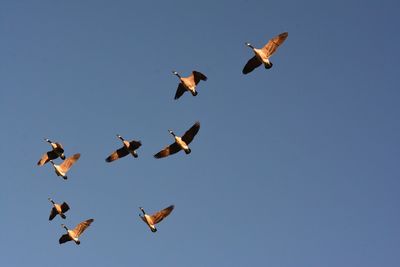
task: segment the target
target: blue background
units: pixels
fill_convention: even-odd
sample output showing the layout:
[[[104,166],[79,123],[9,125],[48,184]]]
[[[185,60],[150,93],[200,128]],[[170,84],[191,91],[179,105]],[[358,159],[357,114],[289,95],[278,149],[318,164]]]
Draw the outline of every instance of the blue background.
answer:
[[[0,188],[1,266],[193,266],[375,266],[400,266],[399,101],[399,17],[400,5],[398,1],[71,1],[3,1],[0,8],[0,143],[1,181]],[[289,31],[289,37],[272,58],[273,68],[267,71],[261,67],[246,76],[240,72],[253,52],[243,44],[248,41],[260,48],[272,37],[284,31]],[[46,138],[63,143],[67,156],[79,152],[83,155],[69,173],[67,182],[57,177],[49,164],[39,168],[35,163],[50,147],[42,138]],[[151,156],[173,141],[166,129],[172,129],[180,136],[198,119],[201,123],[201,129],[191,145],[192,153],[188,156],[182,153],[157,161]],[[199,84],[197,98],[187,93],[177,101],[173,100],[178,81],[171,70],[176,70],[184,76],[197,69],[210,78]],[[138,159],[129,156],[107,165],[104,159],[122,145],[115,134],[142,141]],[[66,231],[59,226],[63,221],[71,228],[87,218],[95,218],[94,222],[81,238],[80,247],[71,242],[60,246],[57,239]],[[158,226],[158,232],[154,235],[139,218],[139,205],[151,213],[175,203],[174,212]],[[65,221],[58,217],[49,223],[50,204],[48,196],[58,202],[67,201],[71,208]]]

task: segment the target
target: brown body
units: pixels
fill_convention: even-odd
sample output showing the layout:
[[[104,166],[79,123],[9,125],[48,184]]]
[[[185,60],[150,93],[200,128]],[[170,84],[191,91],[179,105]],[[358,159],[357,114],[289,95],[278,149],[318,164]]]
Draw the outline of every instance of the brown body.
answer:
[[[189,91],[194,97],[198,94],[196,90],[196,87],[200,80],[206,81],[207,77],[203,74],[199,72],[195,71],[193,71],[191,75],[187,77],[182,77],[175,71],[173,71],[173,75],[174,73],[180,80],[180,82],[176,91],[176,93],[174,98],[175,100],[179,98],[187,91]]]
[[[65,158],[63,146],[59,143],[50,141],[49,139],[45,139],[45,141],[49,143],[51,145],[52,149],[52,150],[45,153],[37,163],[38,166],[41,166],[45,164],[51,160],[53,160],[59,157],[64,160]]]
[[[267,69],[271,68],[273,64],[270,60],[270,58],[275,52],[280,45],[285,41],[288,36],[288,35],[287,31],[276,36],[270,40],[269,41],[263,48],[259,49],[253,47],[250,43],[246,43],[246,45],[253,49],[255,56],[249,60],[243,69],[243,74],[247,74],[249,73],[262,64],[264,64],[265,68]]]
[[[106,162],[111,162],[123,157],[124,157],[129,154],[130,154],[137,159],[138,155],[136,151],[141,145],[141,143],[142,142],[133,140],[129,142],[125,140],[119,135],[116,136],[123,142],[123,147],[122,147],[115,151],[109,156],[106,158]]]
[[[160,222],[171,213],[174,208],[174,205],[172,205],[168,207],[151,215],[146,214],[143,208],[141,206],[140,210],[143,212],[143,216],[139,215],[142,220],[146,223],[152,232],[156,232],[157,231],[157,227],[156,229],[155,225]]]
[[[174,137],[175,141],[174,143],[166,147],[162,150],[153,156],[156,158],[162,158],[176,153],[180,151],[180,150],[184,150],[186,154],[192,153],[191,152],[191,150],[188,145],[191,143],[194,137],[198,132],[200,128],[200,124],[201,123],[197,122],[181,137],[177,136],[170,130],[169,131]]]

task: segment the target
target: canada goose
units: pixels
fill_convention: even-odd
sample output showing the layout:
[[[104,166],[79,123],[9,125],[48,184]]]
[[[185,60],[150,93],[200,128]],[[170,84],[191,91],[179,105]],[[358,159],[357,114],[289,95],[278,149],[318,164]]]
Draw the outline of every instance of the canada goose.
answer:
[[[181,77],[176,71],[171,72],[180,79],[180,81],[174,98],[175,100],[179,98],[187,91],[189,91],[194,97],[198,94],[196,90],[196,86],[200,81],[201,80],[206,81],[207,77],[203,74],[199,72],[193,70],[191,75],[185,78]]]
[[[69,177],[66,176],[66,174],[72,166],[80,157],[80,153],[78,153],[68,158],[59,165],[55,164],[52,159],[50,161],[54,168],[57,175],[58,176],[62,176],[65,180]]]
[[[139,216],[149,227],[152,232],[156,232],[157,230],[156,226],[154,225],[160,222],[171,213],[171,212],[174,208],[174,205],[172,205],[168,207],[151,215],[146,214],[143,208],[141,206],[140,209],[143,212],[143,216],[139,214]]]
[[[73,240],[78,246],[80,243],[79,237],[85,230],[85,229],[89,227],[90,225],[94,220],[95,219],[89,219],[80,223],[72,230],[69,230],[63,223],[61,226],[66,229],[67,233],[67,234],[62,235],[59,240],[59,243],[62,244],[64,243]]]
[[[65,159],[64,150],[61,144],[56,142],[52,142],[52,141],[46,138],[47,139],[43,139],[47,142],[52,146],[52,150],[44,154],[38,162],[37,165],[40,166],[44,165],[45,164],[51,160],[55,159],[59,157],[63,159],[64,160]]]
[[[133,140],[129,142],[125,140],[124,139],[124,138],[119,135],[116,136],[123,142],[123,147],[122,147],[115,151],[108,157],[106,158],[106,162],[111,162],[120,158],[124,157],[130,153],[133,157],[137,158],[138,156],[137,152],[134,150],[137,150],[141,145],[141,143],[142,142]]]
[[[67,203],[65,202],[64,202],[60,205],[61,204],[57,204],[50,198],[47,199],[53,204],[49,218],[50,221],[54,219],[54,217],[58,214],[62,217],[60,218],[66,219],[66,216],[63,214],[66,212],[70,209]]]
[[[162,158],[176,153],[183,149],[187,155],[188,154],[192,152],[188,145],[190,144],[194,137],[198,132],[200,128],[200,123],[196,122],[182,137],[176,136],[172,130],[168,130],[174,137],[175,141],[174,143],[166,147],[162,150],[153,156],[156,158]]]
[[[288,36],[288,35],[287,31],[276,36],[270,40],[269,41],[263,48],[259,49],[254,48],[250,43],[246,43],[247,46],[253,49],[255,56],[250,59],[247,63],[243,69],[243,74],[248,74],[263,63],[266,69],[270,69],[273,65],[271,61],[269,59],[274,53],[281,44],[285,41]]]

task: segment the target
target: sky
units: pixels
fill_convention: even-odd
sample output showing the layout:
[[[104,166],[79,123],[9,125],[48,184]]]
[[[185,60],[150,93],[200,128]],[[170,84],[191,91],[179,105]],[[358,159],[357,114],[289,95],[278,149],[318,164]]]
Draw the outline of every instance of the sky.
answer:
[[[89,1],[20,1],[2,0],[0,4],[0,159],[2,170],[0,185],[1,266],[175,266],[272,266],[277,267],[400,266],[400,169],[399,43],[398,29],[400,5],[398,1],[295,1]],[[245,42],[261,47],[271,38],[284,31],[290,32],[288,38],[270,60],[275,64],[269,71],[261,67],[246,76],[241,73],[243,66],[254,55]],[[51,165],[36,166],[42,154],[50,149],[44,137],[62,143],[67,156],[81,152],[81,157],[68,174],[68,181],[57,177]],[[201,122],[200,131],[190,146],[193,151],[189,156],[182,152],[164,159],[153,159],[154,154],[173,141],[168,129],[181,136],[196,120]],[[209,79],[199,84],[196,98],[186,93],[178,100],[173,99],[178,82],[173,69],[187,77],[193,69],[204,73]],[[122,144],[115,135],[142,141],[138,159],[129,156],[112,163],[106,163],[105,158]],[[158,225],[158,233],[152,233],[138,216],[140,205],[151,214],[172,204],[176,205],[174,211]],[[58,239],[65,231],[60,225],[64,223],[71,228],[90,217],[95,220],[81,237],[80,246],[70,242],[59,246]],[[59,203],[65,201],[70,205],[66,221],[58,217],[48,222],[51,206],[48,196]]]

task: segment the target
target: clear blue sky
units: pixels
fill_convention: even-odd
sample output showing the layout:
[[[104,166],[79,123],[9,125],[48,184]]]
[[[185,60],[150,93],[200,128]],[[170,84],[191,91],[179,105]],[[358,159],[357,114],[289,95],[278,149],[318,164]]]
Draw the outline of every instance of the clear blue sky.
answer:
[[[2,1],[0,5],[0,159],[2,170],[0,186],[1,266],[150,266],[199,267],[206,266],[353,267],[400,266],[400,171],[399,40],[399,1],[38,1]],[[245,76],[241,74],[242,67],[253,54],[244,44],[247,40],[259,48],[272,37],[285,30],[290,36],[273,57],[274,67],[266,72],[262,67]],[[61,142],[68,156],[78,152],[83,155],[71,170],[67,182],[56,176],[50,165],[37,168],[36,163],[49,146],[42,140],[46,137]],[[192,145],[190,156],[180,153],[165,159],[156,160],[151,156],[173,140],[167,128],[181,134],[199,119],[202,126]],[[186,93],[178,102],[173,100],[178,81],[171,70],[187,75],[194,69],[203,72],[210,80],[199,84],[197,98]],[[121,144],[115,134],[143,141],[137,160],[129,156],[109,165],[103,160]],[[63,222],[72,227],[88,217],[96,220],[82,237],[80,246],[70,243],[59,246],[58,239],[66,231],[59,226]],[[140,205],[150,213],[170,205],[175,204],[174,212],[159,225],[157,234],[153,234],[138,217]],[[49,223],[50,204],[48,196],[59,202],[67,201],[71,208],[65,221],[58,217]]]

